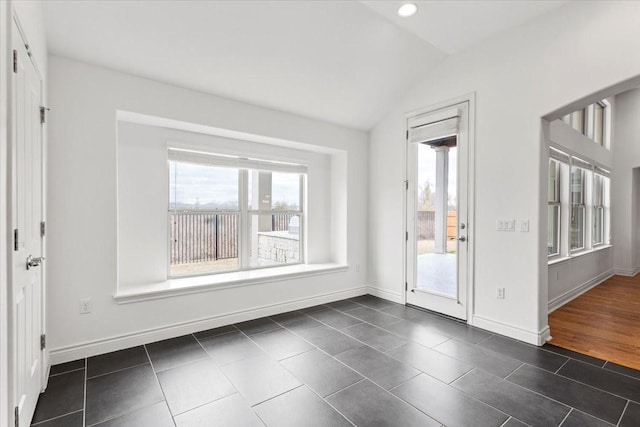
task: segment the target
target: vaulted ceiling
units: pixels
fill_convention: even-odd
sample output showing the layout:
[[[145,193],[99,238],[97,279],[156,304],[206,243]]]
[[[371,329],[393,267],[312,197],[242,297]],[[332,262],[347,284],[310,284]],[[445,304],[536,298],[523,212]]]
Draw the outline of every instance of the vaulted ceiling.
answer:
[[[402,19],[395,14],[400,2],[389,1],[67,1],[50,0],[44,3],[49,53],[98,65],[171,84],[363,130],[369,130],[402,94],[449,55],[457,53],[561,5],[563,1],[418,1],[419,12],[413,17]]]

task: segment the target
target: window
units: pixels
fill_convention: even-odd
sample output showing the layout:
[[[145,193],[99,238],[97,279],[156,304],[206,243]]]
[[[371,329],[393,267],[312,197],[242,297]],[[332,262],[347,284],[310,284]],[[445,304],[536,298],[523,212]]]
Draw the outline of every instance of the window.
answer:
[[[607,115],[609,111],[609,104],[604,99],[567,115],[562,118],[563,121],[574,129],[601,146],[608,148],[607,133],[606,125],[607,121]]]
[[[609,223],[610,219],[609,203],[610,205],[609,192],[610,180],[608,176],[608,171],[597,168],[594,175],[593,208],[593,230],[592,234],[594,247],[603,244],[608,244],[610,241],[609,233],[610,227]]]
[[[303,242],[304,195],[306,167],[302,165],[247,159],[170,149],[169,154],[169,264],[169,277],[200,275],[301,263],[303,259]]]
[[[548,199],[548,255],[551,256],[559,255],[560,251],[560,222],[561,210],[560,187],[560,165],[559,161],[550,158],[549,163],[549,176]]]
[[[584,225],[586,208],[585,203],[585,170],[578,167],[572,167],[571,173],[570,192],[571,209],[570,240],[570,251],[580,250],[585,248],[585,229]]]

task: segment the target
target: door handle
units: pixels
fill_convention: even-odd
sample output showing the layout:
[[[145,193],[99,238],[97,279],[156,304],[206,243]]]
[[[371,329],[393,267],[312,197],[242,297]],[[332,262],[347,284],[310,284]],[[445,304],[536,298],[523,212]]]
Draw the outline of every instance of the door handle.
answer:
[[[28,271],[31,267],[35,267],[40,266],[40,264],[46,259],[43,257],[32,257],[32,255],[27,256],[26,264],[26,268]]]
[[[466,241],[466,237],[465,236],[461,236],[456,239],[461,242],[465,242]]]

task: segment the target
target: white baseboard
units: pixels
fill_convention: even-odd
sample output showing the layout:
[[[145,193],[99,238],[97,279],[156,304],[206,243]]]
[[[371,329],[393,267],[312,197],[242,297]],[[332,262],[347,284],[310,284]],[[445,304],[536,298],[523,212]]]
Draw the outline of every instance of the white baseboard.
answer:
[[[52,365],[58,364],[150,343],[218,327],[313,306],[367,294],[368,286],[362,286],[298,299],[219,315],[193,321],[184,322],[172,325],[160,327],[104,339],[86,342],[61,348],[51,349],[50,354],[50,361]]]
[[[640,267],[636,267],[635,269],[627,269],[615,268],[613,271],[615,275],[627,276],[628,277],[633,277],[638,274],[639,271],[640,273]]]
[[[388,300],[394,302],[401,304],[405,304],[403,296],[401,293],[392,292],[388,290],[369,285],[367,288],[369,294]]]
[[[573,289],[568,291],[557,297],[549,301],[548,306],[548,312],[550,313],[598,285],[600,284],[614,275],[614,270],[609,270],[582,284]]]
[[[540,331],[532,331],[523,329],[519,327],[491,319],[476,315],[472,319],[472,325],[479,328],[515,339],[538,346],[543,345],[550,337],[549,327],[547,326]]]

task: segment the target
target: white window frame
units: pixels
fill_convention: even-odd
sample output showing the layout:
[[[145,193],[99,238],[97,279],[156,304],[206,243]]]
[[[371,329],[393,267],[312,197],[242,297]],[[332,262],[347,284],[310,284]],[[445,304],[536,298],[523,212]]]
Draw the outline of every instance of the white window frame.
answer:
[[[225,274],[242,271],[270,269],[302,264],[306,264],[304,223],[306,210],[306,191],[307,165],[215,154],[186,149],[169,147],[167,169],[172,161],[185,162],[216,167],[230,168],[238,170],[238,210],[218,210],[211,212],[216,214],[233,213],[238,214],[238,268],[220,271],[208,271],[196,274],[171,275],[171,236],[168,232],[167,279],[179,279],[193,277]],[[283,214],[296,214],[299,218],[299,262],[263,266],[251,267],[249,261],[249,249],[251,245],[251,234],[249,230],[250,219],[252,215],[273,215],[274,213]],[[299,174],[300,197],[298,210],[279,210],[249,209],[249,171],[277,172],[294,173]],[[171,212],[169,199],[167,222],[167,226],[171,227],[170,220]]]
[[[549,170],[548,174],[550,179],[551,167],[555,168],[555,172],[556,182],[554,192],[554,200],[548,199],[548,207],[557,207],[556,231],[555,229],[557,252],[552,253],[548,253],[548,257],[551,258],[557,257],[562,253],[561,244],[561,234],[563,228],[561,222],[563,217],[562,213],[561,198],[562,181],[561,176],[561,163],[558,159],[549,158]],[[550,217],[549,219],[549,225],[551,224]]]
[[[601,100],[566,115],[562,119],[565,123],[597,144],[606,149],[610,149],[609,137],[610,133],[609,130],[611,118],[611,110],[610,103],[605,100]],[[595,134],[595,110],[596,104],[603,109],[601,142],[596,141]]]
[[[584,251],[584,250],[588,249],[587,244],[588,243],[586,226],[588,218],[587,211],[587,203],[586,198],[587,190],[586,186],[587,176],[587,170],[582,167],[578,167],[574,165],[574,160],[572,159],[570,166],[569,198],[570,215],[569,222],[569,253],[571,254]],[[574,209],[579,209],[582,213],[582,227],[581,231],[582,237],[582,247],[572,247],[572,220],[574,213]],[[572,195],[573,178],[572,178],[574,170],[578,170],[582,172],[581,185],[582,188],[580,192],[581,196],[581,200],[577,203],[574,202]]]

